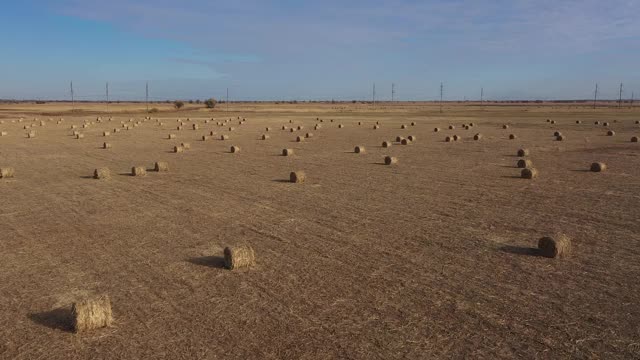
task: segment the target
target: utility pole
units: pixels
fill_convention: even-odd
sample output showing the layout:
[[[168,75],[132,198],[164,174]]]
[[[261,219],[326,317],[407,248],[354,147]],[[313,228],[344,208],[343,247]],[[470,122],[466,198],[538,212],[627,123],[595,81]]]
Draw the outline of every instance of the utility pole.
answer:
[[[109,84],[110,83],[106,82],[106,110],[108,113],[109,109]]]
[[[394,102],[395,96],[395,85],[396,84],[392,83],[391,99],[392,102]]]
[[[443,97],[443,84],[441,81],[440,88],[440,113],[444,112],[443,111],[442,105]]]
[[[630,104],[630,108],[633,108],[634,96],[634,92],[632,92],[631,95]]]
[[[622,95],[623,89],[623,85],[621,82],[620,86],[619,95],[619,108],[623,107],[622,106]]]
[[[481,108],[483,104],[483,95],[484,91],[482,86],[481,88],[481,100],[480,98],[481,104]]]
[[[72,103],[72,109],[75,109],[74,94],[73,83],[71,80],[70,85],[70,92]]]
[[[226,112],[228,112],[229,100],[229,90],[227,86],[226,91],[226,99],[225,103],[226,107]]]
[[[593,108],[596,109],[596,105],[598,92],[598,85],[596,82],[594,96]]]
[[[147,114],[149,111],[149,107],[148,102],[149,92],[148,81],[146,82],[145,93],[145,98],[146,108]]]

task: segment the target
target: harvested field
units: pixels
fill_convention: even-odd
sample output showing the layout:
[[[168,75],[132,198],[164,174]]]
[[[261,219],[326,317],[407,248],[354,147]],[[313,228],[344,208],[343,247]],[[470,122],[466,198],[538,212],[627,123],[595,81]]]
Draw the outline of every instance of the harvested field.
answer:
[[[143,120],[144,104],[112,104],[110,114],[99,113],[91,104],[81,104],[85,113],[68,113],[69,103],[1,105],[0,167],[15,168],[15,177],[0,179],[2,251],[0,255],[0,357],[9,359],[164,358],[286,359],[347,358],[351,359],[430,358],[510,359],[567,358],[640,359],[639,327],[640,321],[640,146],[628,140],[638,134],[639,111],[551,104],[474,106],[447,103],[442,114],[436,104],[398,103],[391,105],[230,103],[228,112],[189,107],[177,112],[161,104],[153,120],[108,136],[113,147],[105,152],[103,134],[127,119]],[[108,294],[114,320],[106,327],[74,333],[69,320],[73,301]],[[203,133],[218,130],[216,123],[239,117],[249,119],[233,131],[233,145],[243,149],[239,156],[229,156],[230,141],[199,141]],[[544,257],[538,249],[538,239],[560,232],[571,238],[571,256]],[[313,138],[299,144],[288,131],[271,131],[269,142],[260,139],[267,126],[275,130],[290,122],[311,129],[321,118],[336,122],[315,130]],[[226,270],[224,249],[250,245],[257,257],[250,267]],[[448,125],[473,122],[483,141],[444,142],[445,136],[454,136]],[[533,180],[520,179],[518,149],[528,149],[539,175]],[[130,177],[132,165],[152,165],[159,159],[170,161],[171,173],[148,172],[143,178]],[[45,113],[65,121],[38,127],[38,138],[26,139],[22,127]],[[413,123],[411,134],[420,140],[409,146],[382,147],[383,141],[409,135],[399,127]],[[181,131],[177,140],[166,140],[179,118],[199,124],[199,131]],[[68,128],[99,116],[103,119],[82,130],[85,139],[76,141]],[[92,169],[110,168],[110,181],[92,180]],[[289,173],[302,169],[308,176],[303,184],[290,183]],[[174,144],[190,142],[192,148],[181,154],[171,154]],[[608,164],[606,173],[588,171],[594,160]],[[617,136],[609,136],[595,121],[607,122]],[[508,140],[505,122],[518,133],[517,139]],[[386,155],[400,159],[394,166],[383,166]],[[354,145],[366,147],[366,155],[354,156]],[[561,131],[565,141],[556,141],[552,131]],[[284,148],[292,149],[296,156],[281,156]]]

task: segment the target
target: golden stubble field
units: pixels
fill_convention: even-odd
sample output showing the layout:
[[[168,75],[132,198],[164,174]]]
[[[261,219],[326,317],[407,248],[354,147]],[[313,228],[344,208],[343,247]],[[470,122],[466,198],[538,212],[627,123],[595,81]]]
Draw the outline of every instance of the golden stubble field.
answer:
[[[71,114],[69,104],[16,104],[0,106],[0,167],[14,167],[15,177],[0,179],[0,321],[0,359],[153,358],[182,359],[270,359],[581,358],[640,358],[640,144],[629,139],[640,134],[640,110],[552,105],[508,105],[446,104],[442,115],[434,104],[397,103],[375,106],[359,104],[233,104],[210,112],[193,106],[176,113],[165,104],[145,122],[144,104],[112,104],[108,115],[103,104],[76,104],[81,110]],[[71,302],[100,293],[111,296],[114,326],[75,334],[68,321]],[[563,258],[543,258],[534,250],[540,237],[562,231],[572,238],[572,254]],[[232,272],[221,266],[224,246],[251,245],[256,251],[257,265]],[[532,180],[520,179],[516,151],[526,147],[540,176]],[[151,169],[156,161],[167,161],[171,170],[142,177],[129,176],[133,165]],[[105,181],[92,179],[94,168],[108,167],[113,178]],[[288,183],[290,171],[303,170],[307,176],[305,184]],[[592,161],[607,164],[605,173],[588,172]],[[409,146],[395,143],[396,136],[416,136]],[[187,141],[192,148],[172,154],[173,147]],[[384,155],[398,157],[397,165],[383,165]],[[305,127],[294,133],[281,130],[282,125]],[[299,143],[294,139],[309,132],[314,136]],[[566,140],[556,142],[553,131],[561,131]],[[294,156],[281,156],[283,148],[294,149]],[[460,135],[458,142],[444,142],[446,136]],[[364,154],[353,153],[356,144],[367,148]],[[73,124],[85,138],[71,136]],[[185,122],[184,130],[176,130],[178,117]],[[393,141],[391,148],[382,148],[382,141]],[[240,146],[241,152],[231,153],[230,146]],[[216,136],[200,141],[213,130]],[[461,125],[475,123],[468,131]],[[215,123],[233,119],[221,127]]]

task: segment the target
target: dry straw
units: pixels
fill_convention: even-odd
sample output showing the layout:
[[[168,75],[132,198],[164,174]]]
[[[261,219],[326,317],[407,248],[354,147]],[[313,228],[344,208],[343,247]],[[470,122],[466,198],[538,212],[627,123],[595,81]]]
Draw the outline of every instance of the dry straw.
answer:
[[[0,168],[0,178],[13,178],[15,173],[15,172],[14,168],[10,167],[3,167],[5,168]]]
[[[544,237],[538,240],[538,248],[542,256],[550,258],[563,257],[569,255],[571,252],[571,242],[570,238],[566,234],[558,233],[553,236],[549,237]]]
[[[111,326],[113,322],[110,298],[106,295],[90,299],[87,299],[73,303],[71,311],[72,325],[75,332],[79,332]]]
[[[538,177],[538,173],[537,169],[533,168],[524,168],[521,172],[521,177],[525,179],[532,179]]]
[[[131,175],[134,176],[146,176],[146,168],[141,166],[135,167],[134,165],[131,170]]]
[[[107,168],[99,168],[94,170],[94,179],[99,179],[103,180],[110,179],[111,177],[110,170]]]
[[[354,148],[354,152],[360,154],[364,154],[366,151],[365,147],[361,146],[357,146]]]
[[[295,183],[302,183],[306,181],[306,174],[302,171],[295,171],[290,173],[290,182]]]
[[[599,162],[595,162],[591,164],[590,171],[595,172],[601,172],[605,171],[607,167],[605,163]]]
[[[285,156],[289,156],[293,155],[294,152],[293,149],[283,149],[282,151],[282,155]]]
[[[519,168],[532,168],[533,165],[531,160],[527,159],[520,159],[519,161],[518,159],[517,166]]]
[[[389,156],[385,156],[384,161],[384,162],[386,165],[390,165],[397,164],[398,160],[396,157]]]
[[[164,172],[169,170],[169,166],[167,162],[161,161],[157,161],[159,162],[155,162],[154,169],[157,172]]]
[[[230,270],[233,270],[250,267],[255,265],[255,253],[252,247],[247,245],[230,248],[231,247],[226,247],[224,250],[225,267]]]

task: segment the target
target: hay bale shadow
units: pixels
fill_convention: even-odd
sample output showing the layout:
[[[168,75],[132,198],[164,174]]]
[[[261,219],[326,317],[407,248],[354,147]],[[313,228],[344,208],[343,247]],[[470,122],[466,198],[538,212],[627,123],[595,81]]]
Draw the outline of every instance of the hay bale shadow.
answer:
[[[80,176],[80,178],[85,179],[94,179],[94,176],[92,175],[82,175],[84,176]]]
[[[48,327],[55,330],[59,330],[67,332],[73,332],[73,325],[71,319],[71,309],[68,307],[61,307],[53,310],[42,312],[29,314],[28,317],[30,320],[40,325]]]
[[[504,175],[500,177],[505,178],[516,179],[520,179],[522,178],[521,175]]]
[[[193,264],[203,266],[215,268],[225,268],[225,261],[224,257],[218,256],[206,256],[202,257],[191,257],[186,260]]]
[[[519,255],[532,256],[538,257],[543,256],[541,252],[538,248],[526,247],[509,245],[505,245],[499,248],[499,250],[503,252]]]
[[[274,181],[272,182],[285,183],[289,183],[291,182],[290,179],[275,179],[271,181]]]
[[[591,172],[591,170],[589,169],[575,169],[570,171],[574,172]]]

